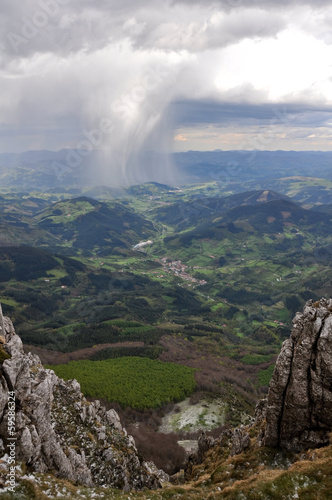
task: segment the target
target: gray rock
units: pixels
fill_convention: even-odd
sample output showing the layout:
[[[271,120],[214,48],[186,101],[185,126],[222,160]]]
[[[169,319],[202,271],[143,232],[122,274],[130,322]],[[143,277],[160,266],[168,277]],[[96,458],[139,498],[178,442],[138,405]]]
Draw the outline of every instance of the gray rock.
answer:
[[[112,426],[116,429],[121,431],[122,429],[122,427],[119,416],[118,415],[114,409],[111,409],[106,412],[106,418],[109,424],[110,425]]]
[[[255,423],[259,423],[263,421],[266,417],[267,405],[267,398],[264,398],[257,403],[255,409]]]
[[[329,433],[332,427],[332,300],[322,299],[316,303],[309,301],[304,308],[303,314],[297,313],[293,321],[293,326],[290,338],[283,343],[270,384],[266,415],[267,422],[263,444],[267,446],[279,446],[288,450],[299,451],[303,449],[319,447],[329,443]]]
[[[148,473],[155,474],[163,484],[163,482],[169,482],[170,480],[170,476],[162,470],[157,468],[155,464],[152,462],[144,462],[144,464],[145,468],[150,472]]]
[[[248,433],[241,428],[236,428],[233,432],[232,441],[231,456],[237,455],[241,453],[250,447],[250,438]]]
[[[99,401],[89,403],[82,394],[79,383],[75,380],[65,382],[56,376],[53,371],[44,369],[37,355],[24,354],[21,338],[15,333],[11,320],[2,316],[0,305],[0,331],[2,348],[12,357],[4,361],[0,373],[0,438],[1,448],[5,447],[8,437],[8,391],[14,391],[16,400],[16,459],[23,461],[38,472],[53,471],[60,476],[90,486],[104,484],[129,491],[129,489],[160,488],[159,476],[148,467],[140,463],[134,441],[122,427],[118,414],[113,410],[106,411]]]
[[[210,449],[214,447],[217,441],[213,437],[207,436],[203,430],[198,440],[198,448],[196,452],[189,455],[186,461],[184,469],[184,478],[187,479],[191,476],[192,472],[194,466],[203,462],[205,455]]]

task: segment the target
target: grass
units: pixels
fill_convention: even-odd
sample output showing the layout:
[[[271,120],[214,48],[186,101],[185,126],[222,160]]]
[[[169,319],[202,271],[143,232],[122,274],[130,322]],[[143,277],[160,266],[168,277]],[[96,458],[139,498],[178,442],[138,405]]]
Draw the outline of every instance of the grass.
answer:
[[[259,386],[268,386],[272,377],[274,370],[275,365],[272,365],[266,369],[258,371],[258,380]]]
[[[59,269],[54,269],[50,271],[47,271],[45,275],[53,279],[53,278],[58,280],[59,279],[64,277],[67,276],[67,272],[65,270]]]
[[[85,323],[73,323],[75,324],[70,324],[62,327],[56,330],[60,334],[66,335],[65,336],[73,334],[75,331],[76,330],[80,328],[85,326]]]
[[[153,491],[134,491],[127,493],[107,487],[98,487],[91,489],[60,478],[56,478],[51,474],[33,474],[38,480],[22,479],[22,473],[17,472],[17,485],[15,494],[2,493],[1,500],[46,500],[50,494],[55,497],[60,496],[66,500],[80,500],[92,498],[108,500],[117,498],[125,500],[129,498],[150,500],[167,499],[213,500],[217,499],[234,500],[273,500],[298,498],[302,500],[327,500],[331,498],[332,484],[332,446],[308,451],[301,459],[272,448],[257,447],[255,435],[260,429],[254,429],[249,450],[233,457],[229,456],[229,445],[221,446],[217,445],[205,454],[204,461],[194,467],[190,477],[181,486],[165,484],[162,489]],[[0,475],[4,477],[5,469]]]
[[[0,345],[0,365],[6,360],[11,358],[11,357]]]
[[[257,365],[265,363],[270,361],[270,360],[273,355],[250,354],[246,354],[241,360],[242,363],[249,365]]]
[[[18,303],[13,299],[3,298],[1,296],[0,301],[0,303],[3,304],[5,304],[9,306],[16,307],[14,308],[18,307]]]

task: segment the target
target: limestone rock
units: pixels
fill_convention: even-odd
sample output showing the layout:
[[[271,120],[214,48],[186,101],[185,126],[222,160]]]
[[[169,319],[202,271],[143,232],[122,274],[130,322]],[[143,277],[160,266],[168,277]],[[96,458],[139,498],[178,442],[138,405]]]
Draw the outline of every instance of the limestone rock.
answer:
[[[241,453],[250,447],[250,439],[249,435],[246,431],[241,428],[236,428],[233,432],[232,441],[231,456],[237,455]]]
[[[247,450],[251,444],[249,435],[247,431],[250,427],[245,427],[241,426],[234,429],[227,429],[223,431],[217,439],[207,436],[205,432],[202,433],[198,440],[198,448],[197,452],[189,455],[186,461],[184,471],[184,478],[188,480],[193,478],[193,472],[195,465],[203,463],[209,450],[215,448],[221,450],[221,449],[225,452],[227,456],[232,456],[237,455]],[[171,477],[171,482],[177,482],[176,476],[173,480]]]
[[[39,472],[53,471],[60,476],[89,486],[98,485],[107,485],[127,490],[148,488],[152,489],[160,487],[159,475],[149,466],[139,459],[133,438],[123,429],[118,414],[113,410],[106,411],[99,401],[89,402],[85,399],[76,380],[66,382],[56,376],[52,370],[45,370],[37,356],[24,353],[21,339],[15,332],[11,321],[2,315],[0,306],[0,324],[1,346],[11,357],[5,360],[0,368],[0,437],[1,449],[6,449],[8,442],[8,391],[15,392],[16,412],[16,457],[33,470]]]
[[[190,477],[194,466],[203,462],[205,454],[212,448],[213,448],[215,444],[215,440],[213,437],[207,436],[205,432],[203,431],[198,439],[198,448],[196,452],[189,455],[185,463],[184,476],[186,478]]]
[[[257,402],[255,409],[255,423],[259,423],[263,421],[266,417],[267,405],[267,398],[265,398]]]
[[[106,418],[109,424],[110,425],[114,427],[114,428],[118,430],[122,430],[122,428],[119,416],[118,415],[114,409],[111,409],[106,412]]]
[[[322,299],[318,302],[308,301],[302,313],[297,313],[293,321],[293,326],[290,338],[283,343],[270,384],[266,414],[267,421],[263,443],[267,446],[278,446],[295,451],[327,445],[329,441],[329,434],[332,428],[332,300]]]

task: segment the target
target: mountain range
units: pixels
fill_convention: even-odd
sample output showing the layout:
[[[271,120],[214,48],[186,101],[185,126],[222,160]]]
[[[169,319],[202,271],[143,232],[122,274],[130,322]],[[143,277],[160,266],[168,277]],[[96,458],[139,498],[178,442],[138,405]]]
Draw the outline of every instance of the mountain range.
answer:
[[[273,189],[272,184],[277,181],[276,190],[282,192],[287,189],[287,179],[300,182],[302,177],[317,179],[332,181],[331,166],[332,153],[316,151],[307,152],[287,151],[225,151],[217,150],[211,152],[189,151],[185,153],[175,153],[166,161],[163,155],[148,154],[140,156],[141,172],[138,164],[135,168],[135,178],[142,183],[151,180],[162,182],[164,177],[162,170],[155,168],[158,164],[173,166],[171,178],[173,186],[193,182],[216,182],[222,190],[244,191],[259,187],[263,189]],[[115,190],[114,194],[119,194],[118,186],[128,187],[126,176],[113,171],[111,162],[105,164],[101,172],[97,167],[101,161],[99,153],[95,151],[88,152],[70,149],[64,149],[58,152],[48,151],[29,151],[22,153],[0,154],[0,176],[1,186],[22,191],[27,190],[70,189],[88,189],[105,185]],[[148,180],[144,167],[145,163],[151,166]]]

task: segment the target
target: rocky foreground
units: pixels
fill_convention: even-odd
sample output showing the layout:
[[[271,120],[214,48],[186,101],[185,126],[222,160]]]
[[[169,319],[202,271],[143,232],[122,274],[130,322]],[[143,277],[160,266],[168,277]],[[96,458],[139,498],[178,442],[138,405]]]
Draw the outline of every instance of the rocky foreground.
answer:
[[[60,477],[89,486],[106,485],[127,490],[147,488],[153,489],[161,486],[157,474],[151,473],[151,467],[139,459],[133,438],[122,427],[117,413],[113,410],[108,411],[97,401],[89,403],[80,391],[80,386],[76,380],[65,382],[56,376],[52,370],[44,369],[37,355],[24,354],[21,339],[15,332],[11,321],[0,313],[0,348],[3,361],[1,365],[0,378],[0,455],[7,454],[12,448],[16,460],[24,463],[34,471],[42,473],[49,471]],[[4,485],[4,477],[0,475],[0,487]]]
[[[260,401],[256,407],[256,419],[253,425],[224,431],[218,439],[213,439],[202,434],[198,442],[198,452],[189,457],[185,472],[185,479],[200,485],[202,476],[212,469],[208,482],[219,484],[224,498],[254,499],[283,498],[296,498],[319,499],[332,498],[332,448],[331,444],[332,418],[332,300],[322,299],[316,302],[312,301],[307,302],[302,313],[297,313],[293,321],[293,326],[290,338],[284,342],[271,380],[267,399]],[[318,484],[324,481],[322,492],[318,494]],[[303,496],[299,496],[298,491],[302,491]],[[256,483],[255,492],[251,490]]]
[[[16,498],[129,498],[127,494],[103,486],[132,490],[149,489],[144,492],[132,491],[129,497],[150,499],[165,498],[250,500],[283,499],[332,499],[332,448],[331,441],[332,417],[332,300],[322,299],[316,302],[308,301],[302,313],[296,313],[290,338],[285,341],[277,360],[267,399],[259,402],[256,408],[256,419],[254,424],[224,431],[217,440],[202,434],[198,442],[198,452],[189,457],[184,471],[173,477],[163,490],[157,489],[165,478],[160,471],[152,471],[153,465],[146,464],[138,459],[134,443],[121,426],[117,414],[112,410],[108,412],[97,403],[88,403],[80,392],[77,382],[64,382],[48,370],[44,370],[36,356],[23,354],[21,342],[8,319],[0,317],[2,332],[1,349],[4,360],[2,364],[0,398],[0,433],[3,453],[8,443],[8,392],[14,391],[16,395],[17,460],[29,465],[30,469],[44,473],[38,476],[27,476],[20,465],[17,472],[22,479],[20,485],[28,484],[33,495]],[[59,477],[65,477],[90,488],[63,482]],[[50,470],[54,471],[58,478],[45,473]],[[7,500],[16,496],[0,496]],[[47,497],[42,496],[47,487]]]

